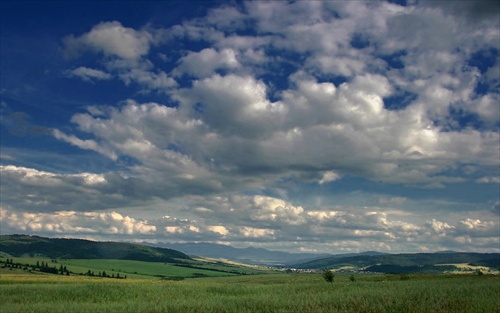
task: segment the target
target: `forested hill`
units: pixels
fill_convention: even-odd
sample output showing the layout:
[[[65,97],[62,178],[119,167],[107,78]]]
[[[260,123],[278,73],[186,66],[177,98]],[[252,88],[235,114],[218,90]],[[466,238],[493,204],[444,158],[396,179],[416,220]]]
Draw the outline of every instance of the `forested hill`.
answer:
[[[51,258],[80,259],[113,259],[134,260],[154,262],[178,262],[183,259],[189,259],[189,256],[179,251],[168,249],[136,244],[117,242],[100,242],[78,239],[47,238],[43,237],[26,235],[0,235],[0,251],[15,257],[19,257],[23,255],[44,256]]]
[[[312,269],[333,268],[339,268],[345,266],[352,266],[358,268],[363,268],[378,265],[386,265],[404,267],[408,267],[460,263],[464,263],[485,266],[500,269],[500,253],[479,253],[457,252],[444,252],[442,253],[426,253],[404,254],[367,255],[352,256],[339,258],[335,257],[323,258],[308,262],[295,265],[298,268]]]

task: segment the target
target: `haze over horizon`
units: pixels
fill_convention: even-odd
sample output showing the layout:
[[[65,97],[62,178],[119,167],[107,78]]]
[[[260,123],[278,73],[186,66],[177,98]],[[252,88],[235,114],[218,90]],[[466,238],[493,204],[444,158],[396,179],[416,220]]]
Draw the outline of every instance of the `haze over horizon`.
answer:
[[[0,233],[132,242],[209,242],[290,252],[341,253],[376,251],[393,253],[446,251],[500,252],[500,61],[500,3],[496,1],[417,1],[42,1],[0,1],[0,97]]]

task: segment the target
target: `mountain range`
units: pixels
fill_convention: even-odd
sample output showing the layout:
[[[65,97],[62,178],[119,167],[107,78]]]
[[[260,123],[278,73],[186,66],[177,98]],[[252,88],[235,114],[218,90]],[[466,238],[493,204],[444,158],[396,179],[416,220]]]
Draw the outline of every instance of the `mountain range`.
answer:
[[[247,264],[265,265],[310,270],[334,269],[386,273],[436,273],[455,270],[459,264],[488,268],[495,271],[500,271],[500,253],[481,253],[446,251],[431,253],[412,253],[390,254],[373,251],[348,254],[330,254],[292,253],[252,247],[244,248],[237,248],[225,245],[209,243],[160,243],[153,247],[151,243],[100,242],[80,239],[49,238],[27,235],[0,235],[0,255],[4,257],[41,256],[57,259],[117,259],[172,263],[181,264],[196,257],[224,259]]]
[[[199,243],[159,243],[154,246],[178,250],[192,256],[199,256],[213,258],[221,258],[248,264],[263,265],[272,265],[281,266],[306,262],[325,257],[333,256],[330,254],[301,253],[293,253],[269,250],[262,248],[249,247],[245,248],[237,248],[227,245],[201,242]]]

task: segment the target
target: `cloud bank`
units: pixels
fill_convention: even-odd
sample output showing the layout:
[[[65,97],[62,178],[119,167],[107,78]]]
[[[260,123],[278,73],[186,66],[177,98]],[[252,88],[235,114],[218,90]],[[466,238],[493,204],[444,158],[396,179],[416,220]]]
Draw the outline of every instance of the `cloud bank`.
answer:
[[[172,241],[207,240],[298,251],[358,251],[362,250],[423,251],[447,249],[498,250],[498,203],[493,192],[482,206],[454,210],[449,207],[421,208],[427,201],[396,194],[395,188],[438,190],[454,185],[498,185],[499,151],[499,18],[470,4],[447,6],[424,2],[405,6],[385,2],[257,1],[235,6],[227,4],[209,10],[207,15],[170,26],[145,25],[140,29],[129,28],[116,21],[103,21],[82,34],[69,34],[63,40],[63,50],[71,69],[65,75],[96,84],[113,79],[140,90],[124,96],[120,104],[88,106],[86,110],[72,115],[69,126],[53,128],[52,137],[83,150],[93,151],[117,164],[119,169],[107,169],[93,173],[56,173],[15,165],[2,166],[2,226],[9,231],[65,235]],[[366,206],[356,202],[337,204],[328,191],[349,178],[384,185],[385,191],[374,193],[375,200]],[[314,188],[331,204],[325,205],[294,195],[297,189]],[[96,58],[92,67],[79,63],[84,57]],[[142,101],[139,95],[148,95],[154,100]]]

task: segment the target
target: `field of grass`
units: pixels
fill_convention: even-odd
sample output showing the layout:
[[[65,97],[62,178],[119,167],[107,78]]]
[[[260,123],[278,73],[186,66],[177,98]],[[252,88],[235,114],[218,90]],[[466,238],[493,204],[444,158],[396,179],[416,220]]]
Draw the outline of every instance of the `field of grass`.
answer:
[[[19,312],[236,312],[420,312],[500,312],[500,277],[489,275],[411,275],[408,280],[400,280],[400,275],[355,275],[355,281],[351,281],[350,275],[337,274],[333,283],[326,283],[320,274],[274,274],[186,279],[182,281],[174,281],[135,279],[118,280],[84,276],[36,275],[21,274],[12,272],[0,274],[0,313]]]
[[[87,259],[55,260],[44,257],[18,257],[12,259],[14,263],[21,264],[29,269],[36,264],[46,263],[50,267],[58,268],[64,265],[71,273],[71,275],[85,274],[90,272],[97,276],[100,273],[105,272],[109,275],[138,279],[158,279],[161,277],[173,279],[189,278],[196,277],[209,277],[228,276],[252,274],[263,274],[265,271],[244,266],[239,266],[213,261],[204,261],[200,260],[184,261],[184,266],[160,262],[149,262],[128,260],[106,259]],[[4,267],[5,258],[0,258],[0,262]]]

